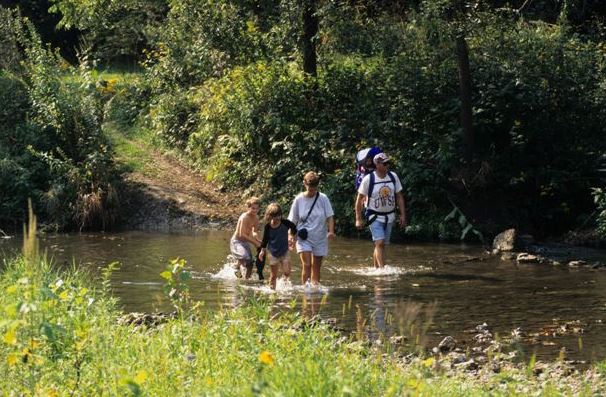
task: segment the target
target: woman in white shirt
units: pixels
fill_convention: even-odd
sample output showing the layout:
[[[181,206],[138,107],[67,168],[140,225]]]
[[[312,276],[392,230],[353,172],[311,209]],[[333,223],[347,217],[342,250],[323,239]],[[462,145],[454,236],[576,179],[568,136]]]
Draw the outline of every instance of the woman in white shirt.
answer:
[[[326,195],[318,191],[319,177],[316,172],[310,171],[305,174],[303,182],[306,190],[296,196],[292,204],[288,218],[292,222],[297,226],[297,236],[296,249],[300,257],[302,268],[301,281],[304,285],[309,281],[316,287],[320,281],[320,270],[323,258],[328,252],[328,238],[334,238],[334,213],[330,201]]]

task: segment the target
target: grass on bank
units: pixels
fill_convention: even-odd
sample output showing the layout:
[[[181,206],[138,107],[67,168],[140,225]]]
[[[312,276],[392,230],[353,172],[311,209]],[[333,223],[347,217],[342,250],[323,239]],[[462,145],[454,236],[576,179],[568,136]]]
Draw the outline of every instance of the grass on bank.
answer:
[[[0,370],[3,376],[0,380],[0,390],[3,395],[77,396],[112,395],[188,396],[193,395],[234,396],[397,396],[428,395],[432,396],[515,395],[595,395],[595,384],[579,375],[571,383],[537,379],[528,371],[504,371],[482,381],[464,374],[449,376],[433,367],[433,359],[418,359],[406,365],[398,361],[395,354],[383,355],[384,351],[371,348],[363,342],[348,338],[324,325],[308,325],[293,309],[276,312],[267,298],[252,298],[240,307],[212,313],[205,311],[203,304],[180,305],[180,316],[156,328],[141,328],[118,324],[119,311],[116,300],[109,295],[110,270],[105,271],[100,282],[76,269],[62,273],[37,254],[36,241],[30,225],[29,238],[25,239],[24,254],[6,262],[0,277]],[[183,277],[183,261],[172,261],[170,267],[161,274],[172,294],[185,292],[187,277]]]
[[[104,130],[111,142],[115,151],[115,159],[124,172],[139,172],[145,176],[152,177],[157,176],[158,170],[153,165],[155,160],[154,149],[150,144],[152,140],[151,132],[148,130],[139,126],[131,127],[126,131],[114,123],[105,123]]]

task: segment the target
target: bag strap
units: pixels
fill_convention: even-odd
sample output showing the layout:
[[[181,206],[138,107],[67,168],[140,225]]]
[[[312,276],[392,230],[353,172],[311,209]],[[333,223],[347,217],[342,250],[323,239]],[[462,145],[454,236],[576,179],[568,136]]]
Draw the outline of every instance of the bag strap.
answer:
[[[370,175],[369,187],[367,197],[368,195],[369,199],[373,192],[375,183],[375,172],[373,171]],[[395,196],[396,182],[394,174],[390,171],[388,171],[387,174],[389,176],[390,180],[394,187],[393,191],[394,193],[394,198]]]
[[[308,212],[306,217],[305,218],[302,222],[302,224],[305,224],[311,213],[319,197],[320,192],[317,192],[317,193],[311,207],[310,208]]]
[[[374,171],[370,173],[370,175],[369,186],[367,196],[369,200],[373,192],[375,183],[375,175]]]

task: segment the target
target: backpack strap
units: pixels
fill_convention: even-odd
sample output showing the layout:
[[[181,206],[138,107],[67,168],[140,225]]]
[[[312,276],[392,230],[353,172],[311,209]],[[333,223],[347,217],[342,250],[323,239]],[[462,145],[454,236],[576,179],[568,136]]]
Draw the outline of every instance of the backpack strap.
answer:
[[[370,173],[369,187],[367,196],[370,197],[372,195],[375,183],[375,173],[374,171]],[[396,181],[395,176],[392,171],[388,171],[387,174],[389,177],[394,187],[393,192],[394,192],[394,196],[395,198]]]
[[[370,200],[371,195],[372,195],[375,183],[375,173],[374,171],[370,173],[369,186],[367,196]]]
[[[377,216],[385,216],[385,227],[387,223],[387,216],[390,214],[395,212],[395,209],[391,211],[385,212],[380,212],[376,211],[366,208],[365,213],[366,218],[369,225],[376,220]],[[369,187],[368,192],[368,197],[369,201],[373,192],[375,183],[375,173],[374,171],[370,173]],[[395,175],[389,170],[387,173],[394,187],[393,186],[394,201],[396,193],[395,191],[396,185]]]

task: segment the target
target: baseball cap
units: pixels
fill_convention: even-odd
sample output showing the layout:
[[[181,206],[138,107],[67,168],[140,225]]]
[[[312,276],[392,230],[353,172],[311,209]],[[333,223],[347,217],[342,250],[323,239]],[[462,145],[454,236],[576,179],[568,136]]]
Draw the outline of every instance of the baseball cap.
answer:
[[[375,165],[379,163],[385,163],[389,161],[390,159],[388,155],[382,152],[374,156],[373,161]]]

